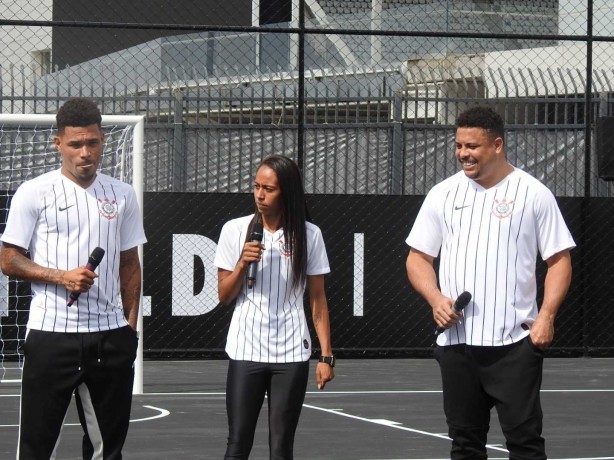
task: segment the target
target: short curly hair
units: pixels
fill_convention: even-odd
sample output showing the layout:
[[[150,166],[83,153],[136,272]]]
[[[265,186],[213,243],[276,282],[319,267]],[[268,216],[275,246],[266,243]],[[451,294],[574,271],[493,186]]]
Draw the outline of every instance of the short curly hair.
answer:
[[[101,127],[102,118],[101,113],[96,104],[93,100],[86,98],[71,98],[63,104],[63,105],[58,111],[56,117],[57,127],[58,133],[62,134],[66,127],[71,126],[83,127],[95,124]]]
[[[504,123],[502,117],[495,111],[492,108],[484,106],[476,106],[468,109],[459,114],[456,121],[456,128],[481,128],[487,131],[491,136],[504,138]]]

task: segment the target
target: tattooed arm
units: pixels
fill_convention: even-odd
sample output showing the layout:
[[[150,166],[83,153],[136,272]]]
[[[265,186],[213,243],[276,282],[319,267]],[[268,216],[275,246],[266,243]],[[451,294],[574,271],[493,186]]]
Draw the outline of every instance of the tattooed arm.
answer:
[[[136,331],[137,326],[138,312],[141,293],[141,267],[139,259],[137,246],[128,250],[120,252],[120,265],[119,269],[120,283],[120,289],[124,314],[130,326]]]
[[[84,292],[88,290],[94,282],[97,275],[93,272],[85,268],[76,268],[68,271],[64,270],[43,267],[35,263],[27,257],[27,250],[18,246],[3,242],[0,254],[0,267],[5,275],[25,281],[30,281],[61,285],[71,292]]]

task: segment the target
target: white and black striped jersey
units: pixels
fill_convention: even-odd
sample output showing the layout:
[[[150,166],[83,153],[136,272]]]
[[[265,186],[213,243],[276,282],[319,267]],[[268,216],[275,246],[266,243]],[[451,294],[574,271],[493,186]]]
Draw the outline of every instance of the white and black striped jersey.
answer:
[[[81,294],[77,301],[68,308],[67,301],[70,293],[61,285],[33,282],[28,328],[56,332],[91,332],[109,330],[127,325],[120,299],[119,267],[120,251],[127,250],[146,242],[141,215],[134,190],[130,185],[105,175],[98,173],[93,183],[86,190],[60,173],[58,169],[23,183],[13,196],[5,230],[1,241],[29,250],[31,259],[40,266],[54,269],[69,270],[86,265],[89,256],[94,248],[100,247],[106,251],[96,271],[98,276],[90,290]]]
[[[291,287],[292,283],[291,249],[284,240],[283,228],[271,234],[265,229],[262,243],[266,248],[259,263],[255,285],[250,289],[245,281],[237,298],[227,338],[226,351],[231,359],[259,362],[276,363],[298,362],[309,360],[311,353],[311,343],[304,310],[303,299],[306,283],[294,288]],[[224,270],[233,271],[241,256],[252,215],[228,221],[222,229],[214,261],[215,266]],[[320,275],[331,272],[321,231],[317,226],[307,222],[307,266],[306,275]]]
[[[536,297],[536,261],[538,252],[544,260],[561,251],[575,247],[573,239],[563,219],[553,194],[540,181],[517,168],[498,184],[486,190],[468,177],[462,171],[436,185],[428,194],[406,241],[409,246],[434,257],[440,254],[439,282],[442,293],[453,299],[465,290],[472,294],[472,299],[464,310],[461,320],[438,337],[438,345],[465,343],[480,346],[498,346],[513,343],[526,336],[538,313]]]

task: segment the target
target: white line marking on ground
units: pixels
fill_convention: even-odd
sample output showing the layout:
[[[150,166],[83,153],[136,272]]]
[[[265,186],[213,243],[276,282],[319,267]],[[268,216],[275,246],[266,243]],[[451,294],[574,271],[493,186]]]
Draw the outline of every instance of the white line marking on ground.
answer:
[[[160,418],[163,418],[170,415],[170,411],[154,406],[144,405],[143,407],[160,412],[156,415],[155,415],[138,419],[131,419],[129,423],[134,423],[139,422],[148,421]],[[5,425],[0,425],[0,428],[9,428],[18,427],[18,424],[9,424]],[[65,423],[64,426],[80,426],[80,423]]]
[[[303,404],[304,407],[350,418],[393,428],[438,438],[447,440],[451,439],[446,435],[427,432],[402,426],[401,423],[383,419],[369,419],[345,413],[338,409],[328,409],[310,405]],[[614,457],[577,457],[572,458],[568,458],[550,459],[553,460],[614,460]],[[492,450],[495,450],[503,452],[508,452],[506,449],[498,447],[499,445],[487,444],[486,447]],[[447,460],[445,459],[385,459],[388,460]],[[505,460],[508,458],[496,458],[488,457],[492,460]],[[367,459],[370,460],[379,460],[377,459]]]
[[[392,422],[388,420],[370,419],[353,415],[346,413],[310,405],[304,404],[302,406],[308,408],[338,415],[345,417],[385,426],[401,430],[433,437],[441,439],[450,440],[449,436],[444,436],[437,434],[403,426],[400,423]],[[503,452],[508,452],[507,450],[487,444],[487,448]]]
[[[363,395],[396,394],[441,394],[442,390],[388,390],[366,391],[333,391],[326,390],[322,391],[308,391],[306,395]],[[225,396],[225,392],[153,392],[151,393],[144,393],[138,396]],[[548,393],[601,393],[614,392],[614,389],[559,389],[543,390],[542,388],[541,392]],[[0,395],[0,397],[18,397],[20,394],[11,394],[9,395]]]
[[[132,423],[146,421],[152,420],[165,417],[170,415],[170,411],[160,408],[154,406],[144,405],[143,407],[151,409],[160,412],[159,414],[154,416],[142,418],[140,419],[131,419],[130,422]]]

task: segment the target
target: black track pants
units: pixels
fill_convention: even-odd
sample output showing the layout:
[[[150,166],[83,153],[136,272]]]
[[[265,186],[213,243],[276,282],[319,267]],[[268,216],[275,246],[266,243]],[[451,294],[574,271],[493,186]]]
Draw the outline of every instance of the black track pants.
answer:
[[[86,434],[91,442],[90,451],[85,459],[122,459],[121,452],[128,430],[134,375],[133,363],[136,356],[137,340],[136,334],[130,326],[108,331],[89,333],[61,333],[29,330],[25,344],[24,351],[25,358],[22,379],[18,459],[35,459],[48,460],[56,448],[65,416],[73,394],[77,388],[82,410],[85,406]]]
[[[540,403],[540,389],[542,380],[543,352],[537,349],[526,339],[511,345],[495,347],[456,345],[437,347],[435,354],[441,369],[443,386],[444,408],[452,442],[451,456],[452,460],[478,460],[487,458],[485,446],[489,428],[491,407],[495,407],[506,442],[510,460],[546,460],[544,440],[542,436],[542,411]]]

